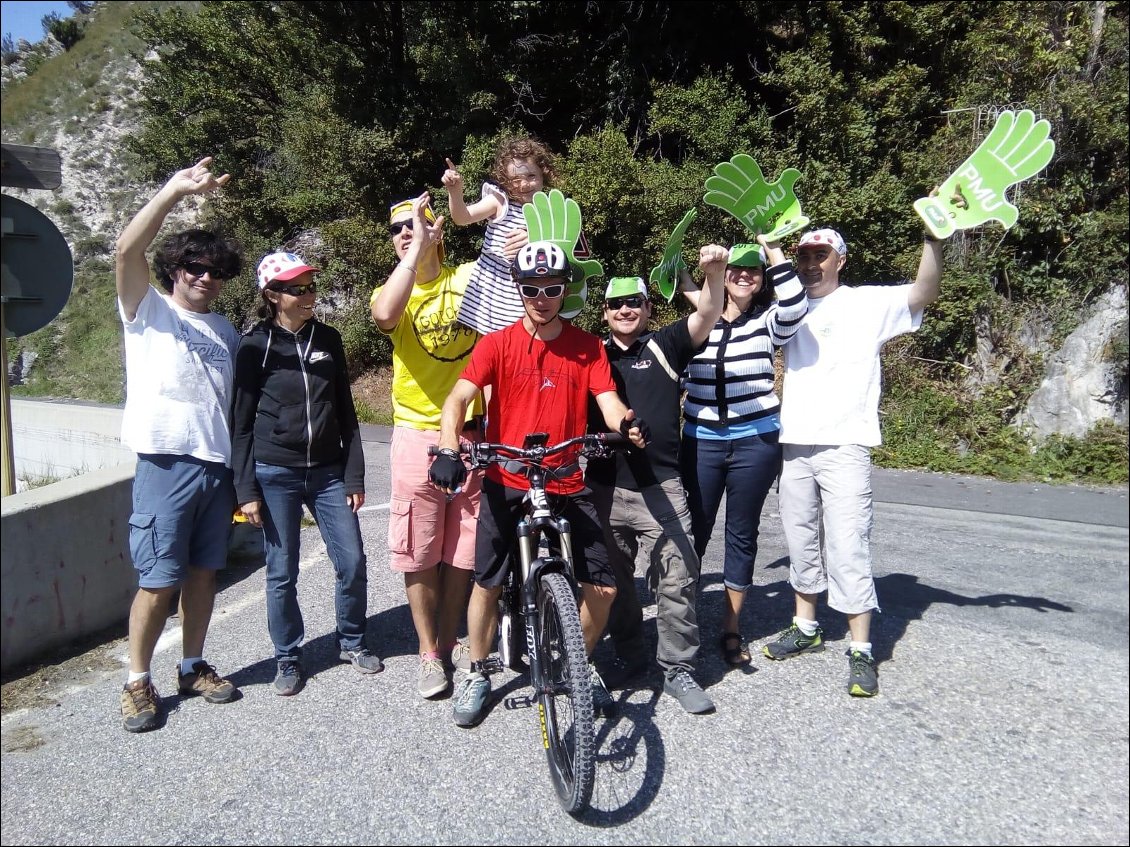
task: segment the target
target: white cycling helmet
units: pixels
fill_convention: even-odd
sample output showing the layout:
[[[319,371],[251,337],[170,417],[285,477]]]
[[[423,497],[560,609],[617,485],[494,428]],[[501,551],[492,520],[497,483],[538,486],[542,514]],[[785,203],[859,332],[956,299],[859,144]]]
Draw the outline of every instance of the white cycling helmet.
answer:
[[[561,248],[549,241],[539,241],[530,243],[521,248],[511,265],[511,276],[517,282],[548,277],[560,277],[566,280],[571,280],[574,272],[564,252]]]

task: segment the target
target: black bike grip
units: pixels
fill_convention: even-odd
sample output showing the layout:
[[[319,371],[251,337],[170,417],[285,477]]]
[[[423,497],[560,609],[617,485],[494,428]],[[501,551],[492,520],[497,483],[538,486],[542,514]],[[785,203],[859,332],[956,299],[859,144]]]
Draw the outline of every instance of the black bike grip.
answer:
[[[442,448],[438,445],[433,444],[428,446],[427,451],[427,456],[434,457],[440,454]],[[465,455],[470,453],[470,447],[466,444],[462,443],[459,445],[458,454]]]
[[[605,445],[610,448],[617,449],[626,449],[632,446],[631,440],[619,433],[609,432],[601,433]]]

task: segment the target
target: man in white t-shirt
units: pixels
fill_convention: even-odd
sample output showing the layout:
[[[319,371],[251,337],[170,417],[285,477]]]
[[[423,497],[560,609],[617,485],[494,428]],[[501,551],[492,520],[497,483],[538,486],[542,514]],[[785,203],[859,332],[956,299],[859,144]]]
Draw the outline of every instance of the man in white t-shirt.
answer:
[[[871,613],[878,607],[872,570],[870,539],[872,523],[871,448],[881,443],[878,410],[881,389],[880,352],[884,341],[919,328],[924,308],[938,297],[942,263],[942,243],[926,238],[915,282],[898,286],[841,286],[839,275],[847,262],[847,245],[838,231],[820,228],[801,236],[795,267],[808,296],[809,310],[803,325],[784,350],[785,369],[781,418],[782,469],[779,492],[780,509],[790,556],[790,582],[795,592],[794,622],[762,650],[771,660],[824,650],[823,635],[815,616],[818,596],[827,590],[829,607],[846,614],[850,631],[848,692],[853,696],[870,697],[878,693],[878,678],[870,640]]]
[[[208,193],[225,184],[230,176],[213,177],[209,157],[175,174],[130,222],[117,241],[116,284],[119,314],[123,323],[127,388],[121,440],[138,454],[130,521],[130,552],[140,580],[129,617],[129,675],[120,697],[124,729],[137,733],[161,726],[162,701],[151,679],[150,664],[174,594],[178,589],[184,656],[178,668],[177,683],[181,696],[201,695],[210,703],[228,703],[239,695],[236,687],[203,659],[204,643],[213,610],[216,571],[225,566],[234,504],[229,419],[237,332],[227,319],[209,310],[226,280],[239,274],[242,259],[236,245],[206,230],[192,229],[167,236],[154,256],[154,272],[166,294],[149,285],[150,270],[145,254],[172,208],[185,196]]]

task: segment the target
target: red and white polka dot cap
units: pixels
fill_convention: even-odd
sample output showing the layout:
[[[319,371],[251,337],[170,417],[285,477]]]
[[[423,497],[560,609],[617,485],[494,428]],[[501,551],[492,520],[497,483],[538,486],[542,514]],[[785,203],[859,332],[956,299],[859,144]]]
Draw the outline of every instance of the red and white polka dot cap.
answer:
[[[320,269],[308,265],[299,257],[293,253],[277,252],[266,255],[260,262],[257,271],[258,285],[260,289],[266,288],[272,281],[288,281],[307,271],[320,272]]]
[[[848,251],[846,242],[838,232],[829,228],[822,228],[805,233],[801,238],[798,244],[798,250],[806,246],[827,246],[832,248],[841,256],[846,255]]]

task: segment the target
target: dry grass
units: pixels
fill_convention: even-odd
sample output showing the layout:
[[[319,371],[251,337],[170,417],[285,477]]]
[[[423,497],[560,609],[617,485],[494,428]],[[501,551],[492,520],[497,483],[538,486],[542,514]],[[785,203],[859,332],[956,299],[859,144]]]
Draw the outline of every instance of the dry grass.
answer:
[[[393,419],[391,394],[392,378],[391,366],[364,373],[351,384],[352,391],[359,418],[362,423],[372,424],[391,425]]]

